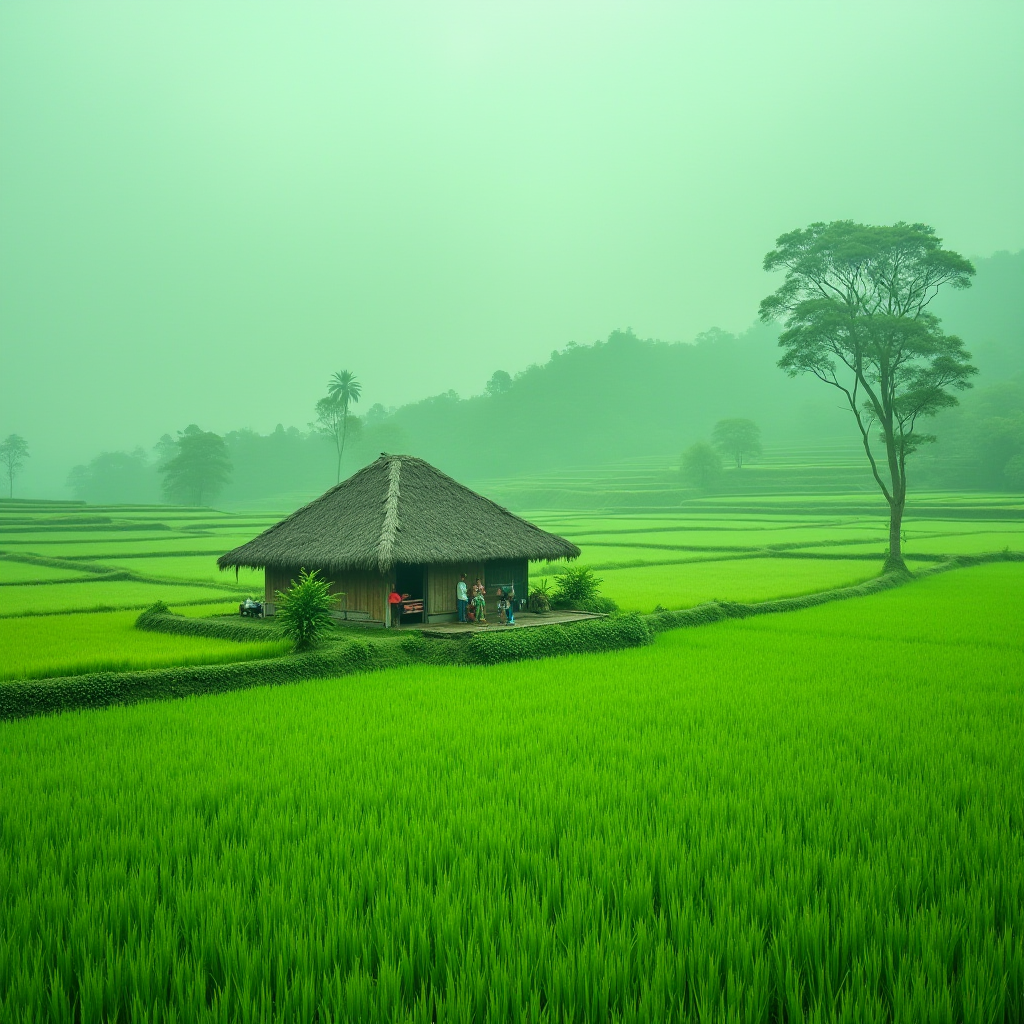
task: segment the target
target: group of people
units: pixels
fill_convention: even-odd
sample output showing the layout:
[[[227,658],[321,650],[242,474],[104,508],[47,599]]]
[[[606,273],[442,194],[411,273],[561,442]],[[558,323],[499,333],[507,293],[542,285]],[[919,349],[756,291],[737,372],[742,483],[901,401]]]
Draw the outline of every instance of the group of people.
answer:
[[[459,623],[487,624],[486,609],[487,592],[482,579],[478,577],[471,587],[468,583],[466,574],[462,574],[457,584],[456,591],[458,618]],[[513,583],[496,589],[496,600],[499,625],[514,625],[516,596]],[[413,604],[408,593],[399,593],[394,587],[388,597],[390,608],[390,623],[394,626],[401,624],[403,612],[407,610],[406,602]],[[423,611],[422,599],[416,599],[416,611]]]
[[[470,590],[466,575],[462,574],[456,588],[458,619],[460,623],[474,622],[478,624],[487,624],[486,613],[486,590],[482,579],[478,577]],[[514,584],[506,587],[499,587],[496,593],[499,624],[514,625],[515,599]]]

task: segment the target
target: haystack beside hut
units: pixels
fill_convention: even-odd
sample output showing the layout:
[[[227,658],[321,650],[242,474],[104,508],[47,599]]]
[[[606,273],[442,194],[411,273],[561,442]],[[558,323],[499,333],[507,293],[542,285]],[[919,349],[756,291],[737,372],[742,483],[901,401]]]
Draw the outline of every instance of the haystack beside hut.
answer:
[[[285,591],[302,568],[319,571],[331,584],[339,617],[382,625],[390,625],[388,595],[392,589],[423,602],[423,623],[451,621],[456,618],[456,583],[463,572],[471,584],[478,575],[487,585],[489,609],[493,609],[495,588],[512,583],[521,598],[528,593],[530,560],[565,560],[579,557],[579,548],[563,538],[543,530],[462,485],[423,460],[414,457],[386,454],[249,542],[218,558],[219,568],[245,567],[265,570],[266,613],[273,615],[276,591]]]

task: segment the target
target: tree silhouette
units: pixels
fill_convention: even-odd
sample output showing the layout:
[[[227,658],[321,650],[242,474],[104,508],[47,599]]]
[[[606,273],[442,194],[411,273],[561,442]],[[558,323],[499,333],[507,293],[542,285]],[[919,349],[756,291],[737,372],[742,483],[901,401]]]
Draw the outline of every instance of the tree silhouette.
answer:
[[[499,370],[494,372],[486,385],[486,391],[489,396],[496,397],[506,393],[512,388],[512,379],[507,371]]]
[[[24,438],[17,434],[11,433],[0,445],[0,464],[5,468],[9,486],[9,497],[13,498],[13,480],[23,466],[25,459],[29,457],[28,445]]]
[[[785,271],[785,282],[760,304],[760,317],[765,323],[783,319],[785,328],[778,341],[785,353],[778,365],[791,376],[808,372],[842,393],[855,421],[875,480],[890,508],[889,547],[885,570],[907,572],[901,549],[901,527],[907,493],[906,458],[934,436],[917,432],[919,421],[959,402],[953,392],[970,387],[969,377],[976,372],[960,338],[945,334],[927,307],[943,285],[967,289],[975,272],[972,263],[954,251],[944,250],[932,227],[925,225],[866,226],[847,221],[814,224],[779,237],[775,249],[764,257],[765,271]],[[884,450],[884,465],[879,467],[870,439],[875,430]]]
[[[681,471],[686,480],[703,490],[709,489],[721,473],[721,457],[714,447],[706,442],[697,442],[689,447],[682,455],[681,464]]]
[[[344,370],[332,375],[328,384],[328,395],[316,404],[316,428],[324,435],[330,438],[335,445],[337,454],[336,481],[340,482],[342,458],[347,437],[348,419],[350,405],[359,401],[361,396],[361,385],[350,371]]]
[[[737,469],[742,468],[743,459],[761,454],[760,429],[753,421],[743,418],[732,418],[718,421],[712,431],[712,444],[721,452],[734,460]]]
[[[230,477],[232,467],[224,439],[215,433],[202,431],[197,425],[191,424],[181,433],[175,445],[177,451],[170,460],[159,467],[163,480],[164,493],[172,501],[197,505],[212,499],[218,494]]]

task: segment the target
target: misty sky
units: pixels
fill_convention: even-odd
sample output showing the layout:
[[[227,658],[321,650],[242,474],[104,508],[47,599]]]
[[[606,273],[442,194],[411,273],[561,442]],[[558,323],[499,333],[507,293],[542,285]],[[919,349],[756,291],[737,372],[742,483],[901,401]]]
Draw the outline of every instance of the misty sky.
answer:
[[[364,383],[364,402],[396,404],[451,388],[473,395],[497,367],[514,372],[572,341],[589,342],[620,326],[667,340],[688,340],[711,325],[740,331],[754,320],[758,300],[772,288],[759,263],[778,234],[817,219],[922,220],[935,226],[948,245],[974,257],[1024,247],[1021,169],[1024,165],[1024,3],[786,2],[312,3],[304,2],[8,3],[0,3],[0,435],[16,431],[30,441],[34,474],[65,469],[105,448],[128,448],[195,421],[210,430],[306,423],[331,371],[349,367]]]

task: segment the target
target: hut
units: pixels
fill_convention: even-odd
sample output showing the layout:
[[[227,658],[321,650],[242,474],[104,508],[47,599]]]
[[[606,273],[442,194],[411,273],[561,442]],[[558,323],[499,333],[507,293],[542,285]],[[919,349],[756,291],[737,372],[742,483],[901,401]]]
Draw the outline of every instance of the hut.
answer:
[[[567,560],[580,556],[577,546],[532,524],[464,486],[418,457],[383,454],[380,458],[252,540],[218,558],[219,568],[246,567],[265,570],[265,608],[273,615],[276,591],[285,591],[301,570],[317,570],[330,582],[338,617],[378,625],[391,625],[388,595],[392,589],[409,596],[409,607],[416,610],[405,621],[444,622],[456,619],[456,584],[464,572],[470,584],[479,576],[487,585],[489,610],[494,606],[496,587],[511,583],[520,597],[527,595],[530,560]]]

